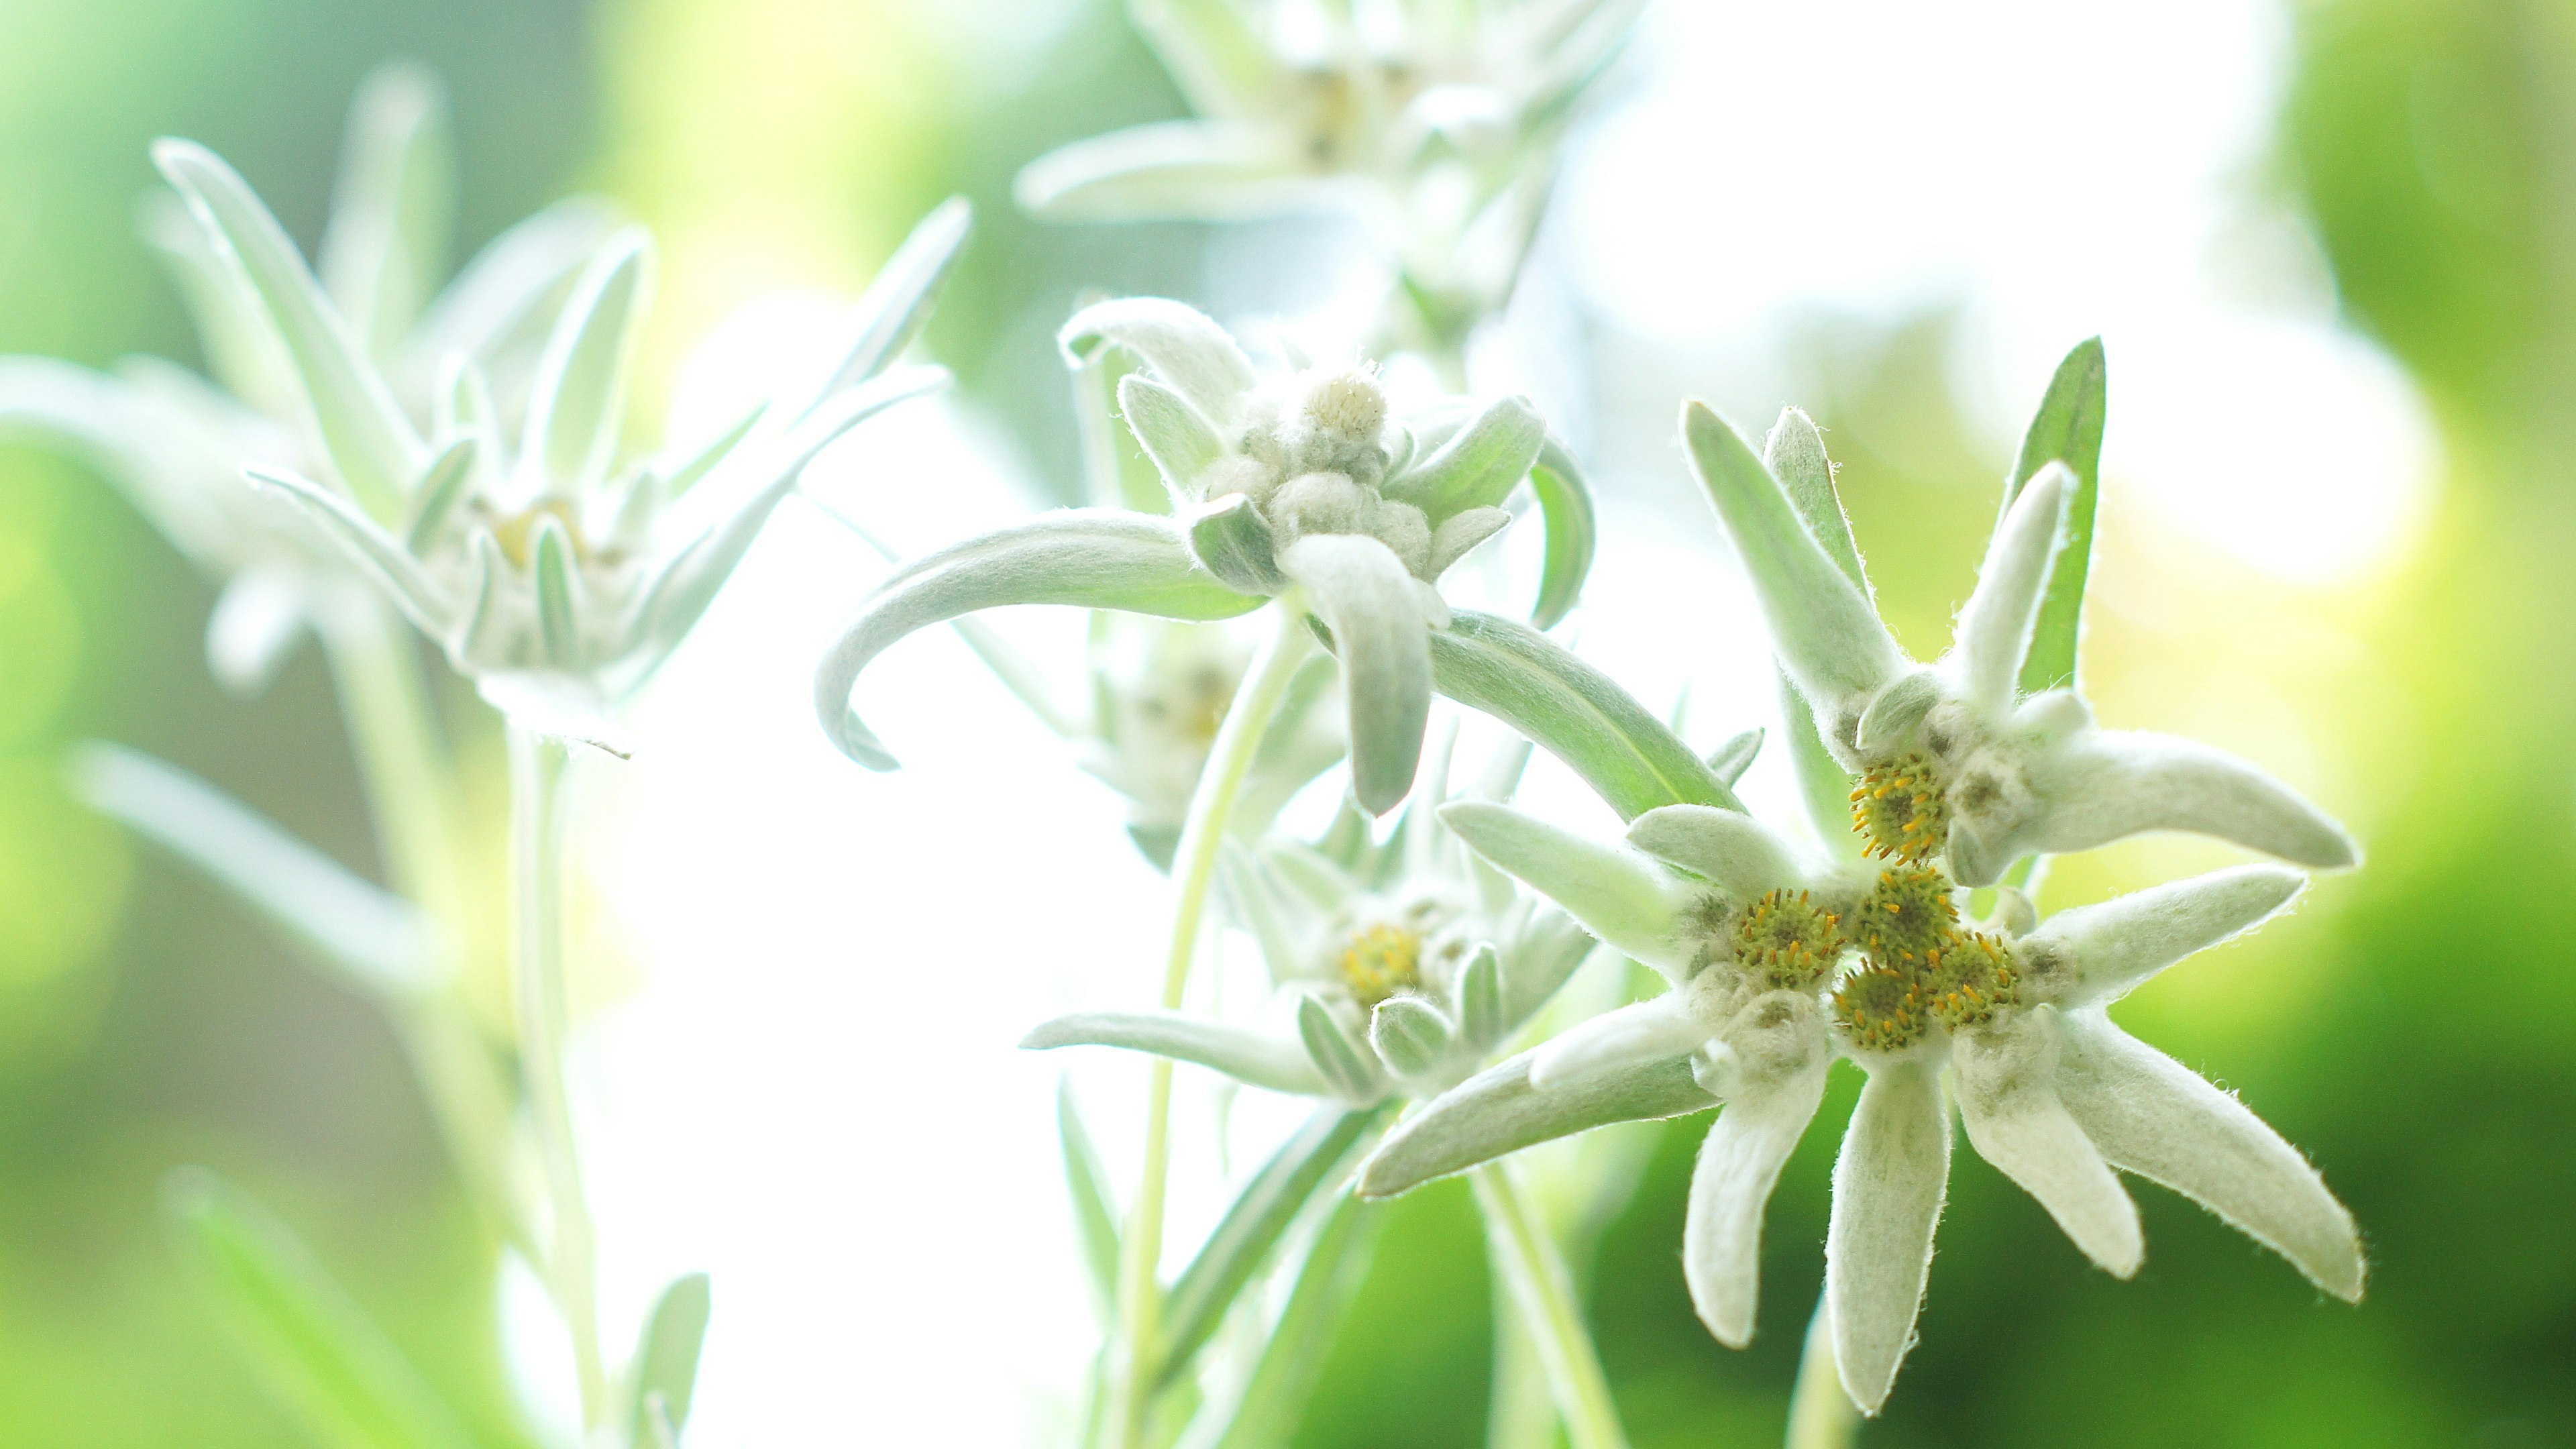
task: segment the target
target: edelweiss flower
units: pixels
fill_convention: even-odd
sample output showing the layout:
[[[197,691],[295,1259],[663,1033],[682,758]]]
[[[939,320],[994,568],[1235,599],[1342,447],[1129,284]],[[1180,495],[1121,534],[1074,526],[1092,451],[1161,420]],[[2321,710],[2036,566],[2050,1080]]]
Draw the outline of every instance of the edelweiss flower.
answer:
[[[1623,44],[1642,5],[1636,0],[1518,0],[1436,17],[1401,7],[1379,9],[1362,21],[1345,12],[1310,12],[1267,0],[1180,4],[1138,0],[1134,15],[1202,119],[1147,124],[1074,143],[1033,162],[1018,178],[1017,198],[1034,215],[1057,220],[1232,219],[1323,209],[1354,209],[1379,235],[1404,277],[1404,291],[1434,335],[1456,334],[1497,308],[1508,292],[1546,197],[1556,141],[1577,103]]]
[[[223,589],[206,636],[209,663],[218,680],[239,693],[261,689],[326,598],[365,597],[346,560],[292,509],[241,484],[244,463],[328,475],[328,456],[273,331],[224,276],[225,264],[166,192],[145,209],[146,237],[171,271],[198,329],[213,383],[157,358],[127,358],[105,375],[42,356],[0,358],[0,424],[76,450],[100,469],[192,564]],[[589,199],[563,202],[503,233],[437,295],[452,230],[451,141],[444,95],[430,74],[397,64],[371,74],[355,97],[333,211],[319,251],[322,288],[351,327],[351,344],[384,372],[392,397],[415,426],[427,424],[437,360],[462,353],[490,373],[506,408],[519,406],[547,311],[609,229],[605,206]]]
[[[1741,814],[1691,805],[1641,815],[1623,847],[1594,843],[1497,804],[1451,804],[1442,817],[1474,849],[1558,902],[1603,941],[1667,975],[1667,993],[1584,1023],[1438,1100],[1392,1133],[1362,1173],[1363,1192],[1384,1196],[1520,1146],[1607,1121],[1693,1110],[1670,1070],[1685,1059],[1703,1095],[1725,1103],[1698,1156],[1685,1230],[1685,1275],[1701,1318],[1722,1342],[1741,1347],[1754,1331],[1761,1217],[1780,1169],[1818,1107],[1833,1056],[1854,1058],[1870,1075],[1837,1161],[1826,1273],[1838,1365],[1855,1403],[1875,1413],[1909,1347],[1947,1181],[1950,1127],[1938,1079],[1947,1065],[1972,1144],[2044,1205],[2095,1263],[2126,1278],[2143,1257],[2136,1211],[2111,1169],[2128,1169],[2195,1198],[2346,1300],[2358,1299],[2364,1271],[2351,1219],[2300,1155],[2229,1096],[2111,1024],[2103,1008],[2169,964],[2269,920],[2297,895],[2303,878],[2279,866],[2247,866],[2065,912],[2020,935],[1961,930],[1950,885],[1935,872],[1813,860]]]
[[[1251,1085],[1363,1107],[1399,1098],[1425,1100],[1463,1081],[1516,1028],[1543,1007],[1593,948],[1580,929],[1563,914],[1533,901],[1467,855],[1434,816],[1410,814],[1388,847],[1372,846],[1364,829],[1344,830],[1318,848],[1275,840],[1233,850],[1226,879],[1235,917],[1253,934],[1291,1012],[1274,1028],[1251,1027],[1179,1012],[1097,1012],[1068,1015],[1041,1025],[1022,1044],[1029,1049],[1108,1044],[1208,1066]]]
[[[1820,541],[1774,476],[1724,421],[1702,404],[1691,403],[1682,418],[1692,463],[1754,582],[1783,669],[1808,703],[1837,762],[1862,778],[1854,803],[1876,854],[1911,864],[1944,857],[1950,876],[1970,887],[1991,884],[2021,855],[2089,849],[2143,831],[2171,829],[2211,834],[2310,868],[2357,865],[2359,848],[2337,824],[2284,785],[2247,762],[2191,741],[2161,734],[2101,730],[2071,680],[2038,689],[2023,674],[2044,598],[2059,563],[2076,475],[2060,462],[2038,470],[2003,514],[1947,655],[1929,668],[1906,660],[1874,609],[1844,526],[1842,538]]]
[[[1319,620],[1343,662],[1355,796],[1371,813],[1384,814],[1405,798],[1418,767],[1434,682],[1433,637],[1453,620],[1432,584],[1451,564],[1511,521],[1503,502],[1526,480],[1548,521],[1550,546],[1537,614],[1544,626],[1569,608],[1591,558],[1591,510],[1574,465],[1525,400],[1513,396],[1481,406],[1453,399],[1399,421],[1367,366],[1305,367],[1265,380],[1233,339],[1208,318],[1176,302],[1136,298],[1084,308],[1061,334],[1067,357],[1078,366],[1111,345],[1127,349],[1145,368],[1118,388],[1126,420],[1168,486],[1176,519],[1114,510],[1069,510],[934,554],[889,578],[817,670],[817,711],[843,752],[877,769],[894,761],[847,707],[850,686],[874,654],[913,629],[983,607],[1012,603],[1071,603],[1199,621],[1234,616],[1276,596]]]
[[[272,326],[309,405],[332,472],[328,482],[261,467],[252,476],[298,503],[498,707],[535,731],[617,748],[607,711],[641,685],[701,615],[807,461],[855,423],[944,379],[935,368],[876,375],[915,332],[966,228],[962,204],[941,209],[918,230],[858,307],[851,338],[825,374],[787,389],[708,444],[619,465],[629,363],[650,284],[651,243],[635,228],[614,235],[584,266],[545,341],[515,444],[480,365],[463,353],[446,358],[427,434],[407,416],[273,218],[230,167],[191,142],[162,141],[155,158],[221,256],[246,310]]]

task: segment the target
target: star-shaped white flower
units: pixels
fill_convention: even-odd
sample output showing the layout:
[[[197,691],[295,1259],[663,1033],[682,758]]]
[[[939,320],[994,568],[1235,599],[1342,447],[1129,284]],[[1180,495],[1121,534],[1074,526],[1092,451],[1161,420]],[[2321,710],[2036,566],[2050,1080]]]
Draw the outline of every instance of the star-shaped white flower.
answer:
[[[2023,854],[2078,852],[2144,831],[2171,829],[2213,835],[2310,868],[2357,865],[2360,850],[2339,825],[2276,779],[2243,760],[2189,740],[2157,734],[2100,729],[2074,687],[2022,692],[2023,664],[2060,548],[2075,475],[2061,463],[2040,469],[2018,493],[1996,527],[1976,588],[1958,616],[1951,650],[1932,666],[1915,665],[1900,650],[1861,584],[1827,550],[1849,551],[1849,535],[1821,542],[1769,469],[1721,418],[1694,402],[1682,420],[1692,463],[1754,582],[1781,666],[1809,705],[1837,762],[1860,776],[1874,847],[1908,862],[1940,856],[1961,885],[1987,886]]]

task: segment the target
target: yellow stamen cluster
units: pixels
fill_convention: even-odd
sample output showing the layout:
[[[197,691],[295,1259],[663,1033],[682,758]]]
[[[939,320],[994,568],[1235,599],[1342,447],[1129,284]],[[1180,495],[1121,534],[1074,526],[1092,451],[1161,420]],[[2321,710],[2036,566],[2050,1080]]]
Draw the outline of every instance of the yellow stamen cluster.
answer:
[[[1339,955],[1338,964],[1342,978],[1363,1010],[1368,1010],[1394,995],[1419,984],[1423,941],[1420,934],[1400,926],[1382,923],[1370,925],[1357,932]]]
[[[1875,1051],[1897,1051],[1916,1042],[1928,1026],[1924,994],[1916,973],[1869,965],[1849,976],[1832,997],[1836,1019],[1856,1046]]]
[[[1930,953],[1925,974],[1931,986],[1930,1010],[1952,1030],[1986,1023],[1999,1007],[2013,1004],[2018,998],[2017,979],[2009,948],[1996,937],[1965,931]]]
[[[1928,953],[1946,944],[1957,932],[1958,914],[1950,880],[1939,870],[1927,868],[1885,870],[1858,910],[1857,937],[1873,963],[1886,968],[1924,963]]]
[[[1855,829],[1867,839],[1866,852],[1873,857],[1910,863],[1922,861],[1940,852],[1947,837],[1948,821],[1943,785],[1929,757],[1917,751],[1869,768],[1850,795]]]
[[[1815,904],[1804,889],[1793,894],[1777,888],[1757,900],[1743,912],[1737,926],[1737,960],[1771,989],[1812,989],[1824,979],[1845,948],[1838,915]]]

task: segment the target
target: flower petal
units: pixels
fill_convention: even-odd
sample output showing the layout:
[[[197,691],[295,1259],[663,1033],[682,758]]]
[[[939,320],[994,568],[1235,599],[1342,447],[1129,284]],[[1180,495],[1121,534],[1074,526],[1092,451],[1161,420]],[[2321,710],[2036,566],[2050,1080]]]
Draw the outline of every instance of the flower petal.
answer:
[[[1714,882],[1735,904],[1745,904],[1776,888],[1798,885],[1811,877],[1789,844],[1746,813],[1700,805],[1671,805],[1649,811],[1632,822],[1627,838],[1634,847]]]
[[[1220,429],[1234,424],[1242,398],[1259,383],[1253,364],[1229,333],[1195,309],[1168,299],[1141,297],[1102,302],[1078,311],[1059,332],[1059,345],[1070,364],[1078,366],[1091,360],[1104,346],[1123,346],[1138,357],[1157,378],[1179,392]]]
[[[2066,501],[2075,479],[2065,464],[2051,462],[2025,485],[1997,525],[1975,587],[1956,619],[1953,661],[1969,704],[1988,719],[2000,719],[2009,710],[2052,563],[2062,537]]]
[[[444,273],[454,208],[453,137],[447,98],[435,75],[415,62],[381,64],[363,80],[352,108],[330,220],[317,252],[316,270],[327,293],[370,355],[384,357],[409,330]]]
[[[1777,481],[1732,428],[1703,403],[1686,403],[1682,421],[1688,456],[1753,581],[1783,667],[1826,717],[1828,738],[1841,734],[1840,717],[1856,715],[1862,703],[1905,667],[1905,660],[1871,604],[1809,531]]]
[[[849,707],[850,690],[860,673],[883,649],[916,630],[982,609],[1013,604],[1048,603],[1114,609],[1179,619],[1210,620],[1231,617],[1257,607],[1263,600],[1227,589],[1194,564],[1181,536],[1169,521],[1115,511],[1068,510],[986,534],[925,557],[884,580],[816,668],[815,702],[823,728],[845,754],[872,769],[893,769],[895,761]]]
[[[384,588],[413,623],[434,638],[443,639],[457,607],[447,591],[394,539],[340,492],[287,472],[253,468],[245,473],[254,482],[293,502]]]
[[[1526,1080],[1531,1055],[1524,1053],[1477,1074],[1399,1122],[1362,1167],[1358,1181],[1359,1194],[1371,1198],[1390,1197],[1533,1145],[1615,1122],[1668,1118],[1706,1109],[1717,1103],[1695,1080],[1686,1060],[1667,1060],[1601,1073],[1542,1092]]]
[[[2030,783],[2048,807],[2016,836],[2017,851],[2066,853],[2093,848],[2144,831],[2171,829],[2211,835],[2314,869],[2346,868],[2360,863],[2360,848],[2338,824],[2285,785],[2247,761],[2189,740],[2144,732],[2091,731],[2033,758]]]
[[[1744,1348],[1754,1335],[1759,1280],[1760,1234],[1768,1200],[1782,1168],[1821,1102],[1831,1057],[1818,1049],[1798,1069],[1749,1081],[1730,1096],[1702,1145],[1694,1171],[1684,1233],[1684,1274],[1696,1311],[1714,1336],[1730,1347]]]
[[[2349,1302],[2358,1302],[2364,1287],[2365,1267],[2354,1221],[2299,1152],[2236,1100],[2173,1059],[2132,1037],[2095,1009],[2065,1013],[2057,1089],[2066,1108],[2109,1162],[2189,1196],[2232,1225],[2290,1260],[2318,1286]]]
[[[1331,631],[1345,676],[1353,792],[1361,805],[1373,815],[1385,815],[1410,793],[1420,760],[1432,693],[1429,628],[1415,579],[1391,550],[1373,538],[1339,534],[1315,534],[1300,538],[1276,555],[1281,573],[1301,584],[1314,611]]]
[[[1694,952],[1694,944],[1678,940],[1683,920],[1698,893],[1671,871],[1634,850],[1592,841],[1503,804],[1463,799],[1440,808],[1440,821],[1480,856],[1546,895],[1610,947],[1678,979]]]
[[[1168,1011],[1146,1012],[1088,1012],[1063,1015],[1034,1028],[1019,1044],[1025,1050],[1047,1050],[1076,1045],[1099,1045],[1139,1051],[1205,1066],[1251,1085],[1294,1095],[1321,1096],[1328,1090],[1300,1042],[1232,1024]]]
[[[1950,1146],[1949,1123],[1932,1067],[1918,1060],[1901,1060],[1873,1067],[1836,1160],[1827,1244],[1826,1295],[1832,1316],[1837,1364],[1843,1384],[1858,1409],[1873,1416],[1884,1403],[1900,1364],[1912,1346],[1914,1325],[1929,1272],[1934,1233],[1945,1199]]]
[[[452,356],[461,354],[490,365],[523,341],[532,345],[545,317],[616,225],[616,210],[596,198],[576,197],[557,203],[512,226],[484,247],[437,298],[404,347],[403,375],[427,379]]]
[[[2026,977],[2035,988],[2069,1004],[2097,1004],[2120,998],[2174,962],[2256,927],[2287,909],[2307,884],[2303,874],[2277,865],[2255,864],[2223,870],[2059,912],[2017,943]]]
[[[639,227],[618,233],[587,265],[550,334],[529,399],[519,460],[523,496],[582,497],[605,476],[619,441],[631,364],[651,291],[654,254],[649,234]]]
[[[1990,1027],[1958,1033],[1953,1040],[1952,1069],[1964,1127],[1980,1155],[2036,1198],[2091,1261],[2120,1279],[2133,1276],[2143,1257],[2143,1242],[2137,1209],[2117,1178],[2059,1100],[2053,1081],[2059,1056],[2056,1013],[2044,1010],[2010,1013]]]
[[[1528,1076],[1532,1086],[1544,1091],[1616,1067],[1686,1056],[1708,1039],[1709,1027],[1694,1017],[1677,993],[1669,992],[1650,1000],[1625,1006],[1580,1022],[1534,1048]]]

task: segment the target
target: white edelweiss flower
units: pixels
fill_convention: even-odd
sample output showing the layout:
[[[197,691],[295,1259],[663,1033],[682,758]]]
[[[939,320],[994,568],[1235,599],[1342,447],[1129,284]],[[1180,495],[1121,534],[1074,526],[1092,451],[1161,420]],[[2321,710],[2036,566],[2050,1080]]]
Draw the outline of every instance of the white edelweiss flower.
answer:
[[[183,197],[244,303],[278,337],[330,468],[324,480],[254,465],[253,479],[296,503],[503,712],[534,731],[620,750],[608,711],[640,687],[696,622],[808,460],[853,424],[945,380],[936,368],[877,374],[916,332],[966,230],[962,202],[940,209],[915,232],[857,308],[851,335],[823,375],[799,381],[708,444],[620,463],[630,363],[650,287],[651,242],[638,228],[614,234],[583,266],[545,336],[515,439],[483,369],[469,351],[448,354],[425,432],[397,403],[385,372],[368,359],[275,220],[229,166],[193,143],[162,141],[155,160]]]
[[[100,470],[221,593],[207,630],[207,659],[218,681],[239,694],[262,689],[309,623],[373,598],[347,558],[290,506],[241,485],[244,464],[327,475],[330,464],[279,337],[225,274],[225,264],[171,194],[159,193],[145,207],[145,236],[176,281],[203,343],[209,378],[156,358],[126,358],[105,374],[42,356],[0,358],[0,429],[71,448]],[[495,374],[506,407],[519,406],[547,310],[609,230],[608,208],[588,198],[560,203],[502,234],[441,290],[453,222],[452,141],[444,92],[431,74],[399,63],[371,73],[354,99],[332,214],[320,248],[321,287],[350,325],[353,345],[385,372],[393,399],[416,424],[428,422],[435,359],[461,351]]]
[[[1427,1100],[1467,1079],[1511,1032],[1544,1006],[1592,950],[1592,944],[1566,915],[1532,901],[1467,855],[1430,812],[1409,814],[1394,845],[1371,846],[1364,830],[1341,830],[1316,848],[1279,840],[1233,849],[1226,862],[1226,893],[1235,918],[1260,944],[1288,1018],[1277,1026],[1250,1026],[1178,1012],[1086,1012],[1040,1025],[1022,1044],[1032,1049],[1101,1044],[1145,1051],[1210,1067],[1251,1085],[1365,1108],[1396,1100]]]
[[[1586,1021],[1542,1044],[1526,1057],[1525,1080],[1541,1095],[1582,1093],[1590,1083],[1686,1058],[1704,1097],[1727,1102],[1698,1155],[1686,1223],[1684,1265],[1695,1308],[1716,1338],[1736,1348],[1750,1342],[1755,1321],[1761,1223],[1771,1187],[1820,1102],[1836,1044],[1821,999],[1846,950],[1852,920],[1870,896],[1872,871],[1820,858],[1737,811],[1690,805],[1667,806],[1638,816],[1622,846],[1594,842],[1502,805],[1465,801],[1444,809],[1443,819],[1474,851],[1563,907],[1606,945],[1658,971],[1672,987],[1660,996]],[[1410,1129],[1437,1135],[1436,1107]],[[1390,1160],[1400,1160],[1401,1130],[1386,1147]],[[1371,1190],[1398,1190],[1375,1172]]]
[[[1356,212],[1408,283],[1401,291],[1431,333],[1449,337],[1496,310],[1509,292],[1547,194],[1558,139],[1580,101],[1626,41],[1642,0],[1508,0],[1437,18],[1402,7],[1375,11],[1366,23],[1298,7],[1269,0],[1174,4],[1137,0],[1136,19],[1199,113],[1199,119],[1151,123],[1076,142],[1032,162],[1016,180],[1016,198],[1034,215],[1053,220],[1234,219],[1319,210]]]
[[[1959,614],[1950,651],[1928,668],[1907,660],[1880,619],[1858,574],[1856,554],[1842,567],[1828,548],[1849,554],[1849,535],[1821,542],[1760,458],[1714,412],[1694,402],[1684,412],[1691,461],[1755,584],[1782,668],[1810,706],[1835,760],[1863,779],[1854,800],[1875,852],[1914,863],[1943,855],[1950,874],[1967,886],[1990,885],[2021,855],[2085,850],[2140,832],[2168,829],[2210,834],[2313,869],[2353,866],[2361,853],[2339,824],[2251,763],[2182,738],[2096,728],[2089,706],[2072,687],[2022,693],[2023,668],[2062,540],[2075,474],[2057,462],[2037,471],[1999,520],[1974,592]]]

